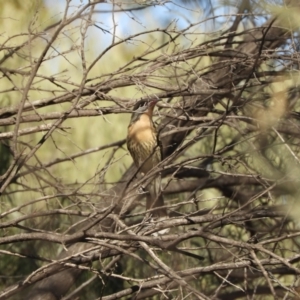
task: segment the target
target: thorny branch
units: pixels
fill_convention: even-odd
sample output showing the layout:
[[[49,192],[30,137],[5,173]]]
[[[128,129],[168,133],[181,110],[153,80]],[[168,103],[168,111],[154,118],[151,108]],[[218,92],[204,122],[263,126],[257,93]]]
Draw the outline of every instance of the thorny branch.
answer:
[[[239,1],[237,13],[200,17],[183,28],[175,22],[153,29],[143,25],[143,30],[122,36],[118,29],[118,13],[123,13],[139,25],[136,15],[143,6],[132,8],[113,2],[113,26],[108,30],[96,17],[102,10],[103,1],[91,1],[75,8],[67,1],[60,20],[42,29],[31,24],[21,43],[15,35],[1,42],[3,54],[0,60],[2,105],[0,109],[1,171],[0,253],[3,257],[0,299],[21,299],[24,292],[29,299],[70,299],[74,297],[107,300],[131,296],[138,300],[156,296],[171,299],[213,299],[258,298],[268,294],[275,298],[299,298],[299,226],[298,221],[299,127],[299,98],[298,75],[299,63],[298,24],[291,16],[300,9],[298,1],[284,1],[280,11],[258,11],[248,0]],[[165,159],[145,176],[139,176],[129,157],[125,146],[128,117],[136,100],[161,98],[155,117]],[[162,220],[150,220],[145,211],[143,187],[161,173],[163,177],[161,191],[164,196],[169,218]],[[89,36],[93,28],[111,34],[110,44],[91,54]],[[216,32],[204,32],[205,24],[216,27]],[[227,20],[227,30],[218,24],[220,17]],[[57,59],[65,68],[51,68]],[[149,3],[144,6],[159,5],[166,8],[168,3]],[[157,236],[160,230],[170,228],[171,232]]]

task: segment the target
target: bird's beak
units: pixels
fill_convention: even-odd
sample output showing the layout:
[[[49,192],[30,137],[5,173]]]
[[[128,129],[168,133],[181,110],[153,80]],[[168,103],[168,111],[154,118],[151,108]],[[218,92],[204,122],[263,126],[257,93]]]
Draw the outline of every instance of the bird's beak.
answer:
[[[148,103],[148,113],[152,118],[153,111],[156,104],[156,103],[160,101],[160,99],[151,99]]]
[[[149,107],[154,108],[154,107],[157,103],[158,102],[162,100],[160,99],[153,99],[149,101]]]

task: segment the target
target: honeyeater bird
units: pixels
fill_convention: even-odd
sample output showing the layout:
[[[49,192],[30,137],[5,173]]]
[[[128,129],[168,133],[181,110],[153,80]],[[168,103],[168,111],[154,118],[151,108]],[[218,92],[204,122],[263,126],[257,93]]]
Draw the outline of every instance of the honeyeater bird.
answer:
[[[162,159],[161,149],[156,129],[152,119],[153,111],[156,104],[159,100],[157,99],[152,99],[150,100],[139,100],[134,106],[130,122],[128,127],[127,144],[128,149],[138,170],[142,175],[146,174],[159,163]],[[146,199],[146,210],[163,207],[150,213],[154,217],[164,217],[168,215],[164,206],[164,201],[160,191],[161,182],[161,178],[160,174],[155,174],[155,176],[146,188],[148,192]]]

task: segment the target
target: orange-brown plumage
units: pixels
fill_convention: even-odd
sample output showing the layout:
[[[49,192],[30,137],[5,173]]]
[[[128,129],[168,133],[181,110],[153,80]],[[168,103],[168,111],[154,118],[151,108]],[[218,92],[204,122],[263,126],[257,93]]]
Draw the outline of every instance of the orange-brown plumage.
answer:
[[[156,129],[152,119],[153,110],[157,100],[153,100],[148,102],[144,101],[138,102],[135,106],[128,129],[127,142],[127,146],[135,164],[141,173],[146,174],[161,161],[161,150],[158,141]],[[149,195],[147,198],[146,209],[150,209],[164,206],[163,196],[160,193],[160,186],[161,180],[160,175],[154,175],[156,176],[148,186]],[[166,210],[163,208],[153,212],[153,215],[158,216],[166,216]]]

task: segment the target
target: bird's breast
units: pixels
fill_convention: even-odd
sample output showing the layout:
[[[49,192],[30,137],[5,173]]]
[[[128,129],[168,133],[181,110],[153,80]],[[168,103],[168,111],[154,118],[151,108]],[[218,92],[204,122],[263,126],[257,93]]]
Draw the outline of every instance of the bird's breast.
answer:
[[[129,138],[134,140],[139,143],[150,141],[153,139],[153,134],[155,130],[153,126],[152,122],[148,116],[144,114],[140,116],[140,117],[137,121],[131,124],[128,129],[128,136]]]
[[[158,156],[159,150],[157,146],[157,141],[156,132],[154,127],[151,121],[146,118],[141,118],[130,125],[128,128],[127,146],[134,161],[137,166],[140,167],[142,172],[147,173],[151,168],[157,164],[160,160]]]

